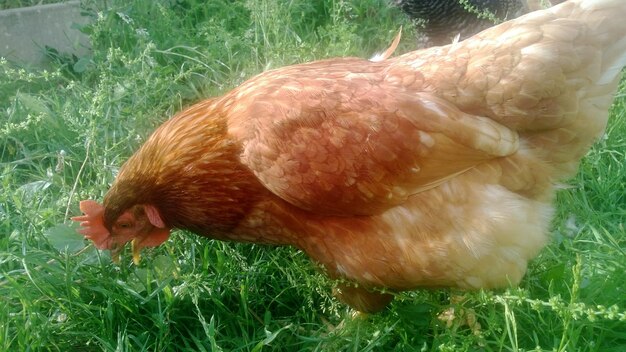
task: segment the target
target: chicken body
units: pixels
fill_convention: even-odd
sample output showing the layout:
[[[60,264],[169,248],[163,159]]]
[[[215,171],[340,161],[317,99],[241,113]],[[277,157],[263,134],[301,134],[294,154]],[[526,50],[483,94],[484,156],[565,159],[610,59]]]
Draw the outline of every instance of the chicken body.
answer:
[[[499,21],[515,18],[529,11],[525,0],[402,0],[394,0],[394,4],[402,9],[412,19],[425,21],[422,32],[425,36],[424,44],[426,47],[440,45],[445,45],[451,43],[456,35],[460,35],[460,39],[464,39],[494,25],[494,20],[488,16],[492,16]]]
[[[607,125],[608,111],[626,60],[626,4],[619,0],[578,0],[530,14],[495,27],[457,44],[412,52],[380,63],[353,58],[324,60],[261,73],[224,96],[198,103],[164,123],[122,168],[100,211],[85,210],[83,233],[101,248],[115,249],[134,237],[139,244],[156,245],[164,240],[162,231],[180,227],[216,239],[297,246],[323,266],[330,277],[345,279],[357,285],[340,284],[337,294],[344,302],[361,311],[380,311],[392,298],[376,289],[407,290],[423,287],[495,288],[519,283],[529,262],[546,244],[557,182],[574,173],[579,161]],[[150,240],[155,229],[161,229],[159,240]]]

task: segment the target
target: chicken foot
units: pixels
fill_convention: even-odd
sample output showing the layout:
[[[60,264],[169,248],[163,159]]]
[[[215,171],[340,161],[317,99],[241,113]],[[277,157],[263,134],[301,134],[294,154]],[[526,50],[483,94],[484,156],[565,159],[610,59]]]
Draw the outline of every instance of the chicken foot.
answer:
[[[392,301],[394,297],[392,294],[380,292],[374,292],[361,287],[353,285],[355,284],[340,283],[333,289],[333,295],[342,302],[360,312],[367,313],[375,313],[382,310]]]

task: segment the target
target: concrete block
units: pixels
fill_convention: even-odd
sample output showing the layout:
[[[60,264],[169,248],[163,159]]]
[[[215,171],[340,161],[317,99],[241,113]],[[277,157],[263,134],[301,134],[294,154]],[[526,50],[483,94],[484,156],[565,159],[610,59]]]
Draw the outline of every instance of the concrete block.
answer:
[[[45,66],[47,60],[44,54],[46,45],[55,49],[60,53],[68,53],[83,56],[89,52],[89,42],[87,36],[71,26],[75,24],[87,24],[90,18],[80,15],[80,1],[68,1],[63,3],[41,5],[0,11],[0,56],[10,61],[23,65]]]

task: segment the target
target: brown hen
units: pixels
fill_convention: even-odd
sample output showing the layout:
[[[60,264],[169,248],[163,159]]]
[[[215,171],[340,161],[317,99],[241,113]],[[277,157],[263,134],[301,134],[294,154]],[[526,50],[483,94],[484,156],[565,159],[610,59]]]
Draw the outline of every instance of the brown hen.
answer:
[[[182,228],[214,239],[297,246],[322,265],[330,277],[345,279],[336,292],[344,302],[361,311],[380,311],[392,298],[378,289],[397,291],[423,287],[496,288],[518,283],[526,271],[527,264],[546,244],[557,182],[574,174],[579,161],[605,129],[608,113],[626,58],[626,3],[622,0],[575,0],[501,24],[459,43],[409,53],[392,59],[376,62],[353,58],[339,58],[286,67],[258,75],[227,94],[198,103],[165,122],[125,164],[101,206],[93,201],[82,201],[82,233],[100,248],[118,251],[131,239],[136,260],[141,247],[155,246],[166,240],[172,228]]]

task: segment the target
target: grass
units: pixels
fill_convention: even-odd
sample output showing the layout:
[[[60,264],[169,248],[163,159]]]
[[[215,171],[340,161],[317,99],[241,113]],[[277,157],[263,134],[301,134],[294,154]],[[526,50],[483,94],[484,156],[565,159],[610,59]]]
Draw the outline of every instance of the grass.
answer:
[[[25,69],[0,61],[0,297],[0,351],[259,351],[266,350],[367,351],[623,351],[626,347],[626,229],[626,88],[615,101],[608,132],[583,161],[579,172],[559,194],[552,242],[533,263],[519,289],[468,293],[462,302],[450,304],[450,290],[417,291],[400,294],[388,311],[363,319],[352,319],[349,310],[330,297],[331,284],[302,253],[290,248],[278,248],[211,241],[178,231],[168,243],[147,253],[139,266],[132,265],[128,254],[118,266],[106,255],[88,247],[69,225],[68,216],[78,214],[78,199],[102,198],[119,167],[157,125],[185,105],[202,98],[223,93],[264,69],[327,57],[352,55],[366,57],[386,46],[406,19],[397,11],[386,7],[383,0],[265,1],[192,0],[127,2],[114,0],[99,8],[99,2],[85,4],[85,12],[93,15],[93,24],[82,28],[91,38],[93,53],[87,57],[55,56],[52,70]],[[452,305],[459,316],[473,310],[481,329],[470,329],[460,318],[447,325],[437,317]],[[411,50],[413,33],[408,32],[399,51]]]

